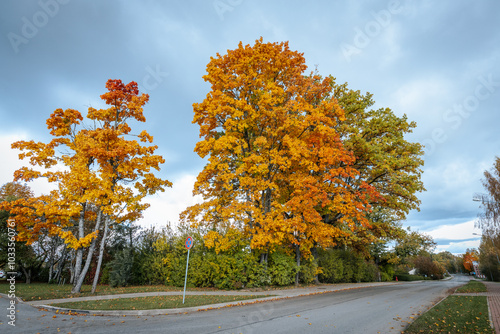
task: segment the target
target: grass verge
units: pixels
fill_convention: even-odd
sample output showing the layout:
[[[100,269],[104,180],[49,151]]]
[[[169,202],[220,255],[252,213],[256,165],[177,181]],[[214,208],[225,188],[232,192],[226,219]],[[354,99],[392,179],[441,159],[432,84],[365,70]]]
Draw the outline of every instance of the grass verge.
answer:
[[[482,282],[475,280],[470,280],[467,284],[461,287],[456,290],[457,293],[472,293],[483,292],[487,292],[487,290],[486,286]]]
[[[71,294],[72,284],[61,285],[44,283],[35,283],[27,284],[20,282],[16,282],[16,296],[21,298],[26,301],[69,298],[90,296],[109,295],[146,292],[183,291],[183,287],[179,287],[160,285],[152,285],[136,286],[118,287],[114,288],[108,285],[98,285],[97,290],[93,295],[91,292],[91,285],[83,285],[79,294]],[[283,287],[266,287],[246,289],[245,290],[257,293],[288,289],[296,288],[296,286],[292,285]],[[0,293],[8,294],[10,285],[5,281],[0,283]],[[219,289],[213,288],[202,288],[188,287],[190,291],[219,291]],[[299,286],[305,288],[312,286],[317,287],[313,284]]]
[[[269,295],[232,296],[226,295],[190,295],[186,296],[184,305],[182,302],[183,297],[180,295],[178,296],[156,296],[148,297],[126,298],[90,301],[59,303],[51,305],[57,307],[82,310],[139,310],[162,309],[192,307],[206,305],[229,302],[233,302],[264,297],[269,297]]]
[[[487,300],[487,296],[464,296],[452,295],[443,300],[443,301],[414,321],[403,333],[407,334],[420,333],[495,333],[490,325]]]
[[[163,285],[141,286],[118,287],[116,288],[106,285],[98,285],[96,293],[92,294],[91,291],[91,285],[83,285],[79,294],[71,294],[72,284],[60,285],[44,283],[34,283],[30,284],[20,283],[16,283],[16,296],[21,298],[26,301],[53,299],[69,298],[90,296],[103,295],[108,295],[132,293],[145,292],[179,291],[182,291],[182,288],[165,286]],[[9,284],[0,284],[0,293],[8,293],[9,288]],[[191,291],[206,291],[210,289],[202,289],[190,288]]]

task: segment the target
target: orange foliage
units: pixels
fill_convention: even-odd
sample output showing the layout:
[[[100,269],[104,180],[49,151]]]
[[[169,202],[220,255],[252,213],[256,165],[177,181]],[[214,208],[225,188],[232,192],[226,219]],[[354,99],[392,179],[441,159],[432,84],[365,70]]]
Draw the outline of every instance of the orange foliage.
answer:
[[[0,187],[0,201],[9,201],[21,198],[29,198],[34,196],[33,191],[27,185],[16,182],[9,182]]]
[[[141,202],[146,195],[161,191],[166,187],[171,186],[170,182],[156,177],[152,170],[160,170],[160,165],[165,162],[162,156],[153,154],[157,146],[145,146],[134,140],[126,139],[132,130],[127,122],[130,118],[144,123],[143,107],[150,97],[146,94],[139,95],[137,83],[133,82],[125,85],[119,80],[109,80],[106,84],[108,92],[100,96],[110,107],[106,109],[89,108],[87,117],[95,125],[78,127],[84,117],[75,109],[56,109],[47,121],[47,127],[54,138],[48,143],[29,141],[19,141],[12,144],[12,148],[21,149],[20,159],[29,159],[30,165],[42,167],[43,171],[22,167],[14,173],[15,180],[30,181],[44,176],[49,182],[57,182],[58,189],[49,194],[33,198],[20,199],[4,206],[15,217],[19,239],[32,242],[42,230],[48,230],[51,235],[58,235],[74,249],[88,247],[91,241],[97,237],[100,227],[97,221],[103,213],[116,222],[137,219],[148,205]],[[77,221],[79,226],[85,221],[96,221],[94,229],[74,229]],[[142,131],[139,136],[141,142],[152,142],[153,138],[146,131]],[[133,181],[133,188],[126,185]]]
[[[348,180],[356,178],[358,172],[351,166],[355,158],[345,149],[335,128],[344,117],[343,111],[335,99],[327,99],[332,89],[331,78],[322,79],[315,74],[305,75],[306,65],[302,54],[290,50],[287,43],[263,43],[261,38],[252,46],[239,44],[237,49],[211,59],[204,79],[211,84],[212,89],[203,102],[194,104],[194,123],[199,124],[201,141],[196,144],[195,151],[202,157],[208,157],[208,163],[198,176],[193,193],[204,196],[204,202],[187,209],[182,218],[196,226],[203,224],[216,226],[225,221],[232,221],[239,225],[251,239],[251,248],[269,249],[282,244],[299,245],[306,256],[313,245],[328,247],[352,236],[352,232],[371,228],[365,214],[370,210],[369,200],[378,196],[374,188],[365,183],[356,189],[352,188]],[[339,217],[328,222],[324,218],[328,216]]]
[[[474,261],[478,261],[479,259],[478,255],[476,251],[472,251],[468,250],[467,251],[463,256],[463,263],[464,267],[467,271],[472,272],[474,271],[473,263]]]

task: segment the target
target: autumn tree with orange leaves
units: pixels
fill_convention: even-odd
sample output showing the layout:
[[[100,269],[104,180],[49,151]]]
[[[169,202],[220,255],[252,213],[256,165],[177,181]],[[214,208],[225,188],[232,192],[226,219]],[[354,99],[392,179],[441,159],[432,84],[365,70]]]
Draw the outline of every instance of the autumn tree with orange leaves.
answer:
[[[25,275],[26,282],[29,283],[31,278],[32,269],[38,269],[42,266],[44,254],[36,254],[30,246],[20,242],[15,242],[14,245],[16,252],[16,257],[10,264],[10,271],[22,271]],[[4,210],[0,209],[0,268],[3,268],[8,262],[8,247],[12,247],[12,233],[9,229],[8,219],[9,221],[9,212]],[[8,182],[0,187],[0,203],[5,202],[11,202],[21,198],[30,198],[34,196],[33,192],[27,185],[17,182]]]
[[[183,217],[195,226],[205,225],[216,227],[235,225],[243,230],[251,240],[251,248],[260,250],[264,261],[268,252],[279,246],[291,245],[296,252],[298,265],[302,254],[308,257],[313,246],[329,247],[337,244],[341,239],[350,238],[353,230],[370,228],[365,214],[370,210],[369,202],[378,195],[372,186],[362,182],[356,189],[347,180],[356,178],[359,174],[351,166],[354,160],[353,154],[345,149],[335,128],[344,118],[344,112],[335,99],[327,98],[332,92],[331,78],[322,79],[313,73],[305,75],[306,67],[302,53],[290,50],[287,43],[263,43],[261,38],[252,46],[239,44],[237,49],[211,59],[204,79],[211,84],[212,89],[203,102],[194,104],[194,123],[199,124],[201,141],[197,143],[195,150],[201,157],[208,157],[208,162],[197,178],[194,193],[202,195],[205,202],[188,208]],[[334,224],[324,222],[323,215],[342,213]],[[207,237],[218,237],[216,231]]]
[[[131,82],[126,85],[119,80],[109,80],[106,84],[107,92],[100,97],[109,107],[105,109],[96,109],[90,106],[86,117],[90,120],[92,125],[82,125],[83,117],[79,111],[71,109],[57,109],[47,120],[48,129],[54,138],[48,143],[29,141],[20,141],[12,144],[12,148],[21,150],[19,157],[23,159],[29,159],[30,164],[42,169],[23,167],[15,172],[15,180],[29,181],[41,177],[57,184],[57,189],[46,195],[11,202],[7,208],[15,219],[19,239],[30,243],[43,231],[60,236],[70,248],[74,249],[76,253],[73,293],[79,292],[89,267],[95,248],[97,235],[107,228],[110,222],[134,221],[141,216],[141,212],[150,205],[141,202],[146,195],[153,194],[171,185],[169,181],[156,177],[153,170],[159,171],[164,159],[154,153],[158,146],[146,144],[154,140],[146,131],[134,134],[128,123],[131,120],[145,122],[143,107],[149,100],[148,94],[139,94],[137,83]],[[137,137],[140,142],[128,138],[132,136]],[[83,266],[84,252],[88,253]]]
[[[472,272],[474,271],[473,262],[479,260],[479,257],[476,250],[473,250],[467,249],[466,253],[463,256],[463,263],[464,267],[467,271]]]

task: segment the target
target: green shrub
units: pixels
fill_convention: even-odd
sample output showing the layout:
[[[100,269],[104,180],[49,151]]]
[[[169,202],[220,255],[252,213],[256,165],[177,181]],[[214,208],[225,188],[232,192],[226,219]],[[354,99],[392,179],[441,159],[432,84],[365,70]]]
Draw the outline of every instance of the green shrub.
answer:
[[[109,282],[112,287],[125,286],[128,284],[131,277],[131,272],[133,261],[133,249],[126,248],[116,253],[114,260],[110,262],[110,271]]]
[[[395,278],[396,276],[398,279],[398,281],[414,281],[430,279],[423,276],[417,275],[413,275],[401,273],[402,274],[395,274]]]
[[[242,275],[244,264],[240,262],[234,257],[224,254],[217,254],[210,252],[202,256],[196,256],[193,258],[192,267],[188,280],[195,286],[208,287],[214,287],[222,289],[232,289],[243,286],[244,277]]]
[[[102,273],[99,281],[100,281],[101,284],[108,284],[109,282],[110,270],[109,266],[103,266],[102,269]]]
[[[322,272],[319,276],[320,281],[326,283],[336,283],[341,282],[344,275],[344,265],[339,253],[337,250],[318,250],[319,257],[318,262],[321,268]]]
[[[295,261],[293,257],[280,252],[273,252],[269,257],[268,271],[270,275],[271,279],[271,284],[280,286],[291,285],[295,280],[295,275],[298,269]]]
[[[384,282],[392,281],[393,280],[393,276],[388,274],[385,272],[381,272],[381,281]]]
[[[387,281],[391,281],[393,280],[395,275],[395,271],[393,266],[389,264],[384,264],[386,265],[380,265],[379,267],[381,275],[381,281],[385,282]]]
[[[366,261],[362,256],[351,250],[343,249],[317,249],[316,258],[304,259],[298,268],[293,254],[289,255],[283,250],[274,252],[269,254],[267,263],[260,264],[260,255],[244,247],[221,250],[216,254],[216,247],[209,248],[205,247],[201,234],[192,234],[196,241],[195,246],[190,252],[189,270],[187,282],[188,286],[207,287],[213,287],[223,289],[237,289],[245,287],[256,287],[273,285],[284,286],[294,284],[297,271],[300,283],[309,283],[313,282],[317,273],[320,282],[331,283],[366,282],[380,280],[389,281],[394,278],[394,270],[392,265],[386,264],[379,267],[372,261]],[[187,251],[184,246],[185,230],[182,235],[175,235],[165,229],[155,235],[153,230],[148,240],[136,255],[131,276],[127,282],[131,281],[137,284],[163,284],[181,287],[184,285]],[[110,283],[113,270],[111,265],[108,270]],[[103,281],[106,281],[106,269],[103,273]]]
[[[190,263],[190,267],[188,277],[188,282],[194,286],[205,287],[214,287],[222,289],[237,289],[245,287],[256,287],[264,285],[268,285],[271,283],[270,276],[264,265],[259,264],[256,255],[242,252],[233,255],[213,252],[206,252],[205,254],[195,253]]]
[[[319,277],[320,282],[327,283],[339,283],[362,282],[369,282],[378,280],[379,274],[382,280],[388,281],[392,279],[393,271],[387,274],[387,270],[392,270],[392,266],[388,266],[385,270],[381,269],[372,261],[367,261],[360,255],[348,250],[332,249],[326,250],[318,250],[318,264],[321,270]]]
[[[318,265],[316,261],[311,257],[310,259],[301,261],[301,263],[299,273],[299,278],[300,282],[307,284],[308,284],[314,281],[318,269]]]
[[[363,271],[361,277],[361,281],[364,282],[372,282],[377,281],[379,276],[379,271],[380,273],[378,266],[372,261],[368,262],[364,261],[363,264]]]
[[[271,285],[271,277],[267,269],[267,264],[260,264],[258,260],[255,255],[250,255],[249,253],[248,258],[249,262],[245,269],[246,270],[244,274],[247,278],[246,287],[256,287],[267,286]]]

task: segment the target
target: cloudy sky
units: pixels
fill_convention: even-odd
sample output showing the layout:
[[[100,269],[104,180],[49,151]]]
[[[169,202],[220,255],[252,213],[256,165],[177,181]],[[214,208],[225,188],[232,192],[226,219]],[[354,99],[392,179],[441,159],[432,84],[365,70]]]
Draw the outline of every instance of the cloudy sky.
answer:
[[[180,211],[195,201],[191,196],[194,179],[203,166],[203,160],[192,151],[198,139],[198,127],[192,124],[192,104],[203,100],[210,87],[202,79],[211,56],[237,47],[238,43],[251,44],[262,36],[265,42],[289,41],[290,48],[303,53],[311,70],[316,66],[322,75],[334,75],[339,83],[348,82],[352,89],[373,93],[377,107],[389,107],[398,115],[405,114],[419,125],[409,139],[427,145],[423,178],[427,191],[421,194],[421,211],[412,211],[404,225],[433,236],[439,245],[437,249],[460,253],[479,244],[473,224],[480,207],[472,199],[473,193],[482,191],[481,180],[483,171],[491,167],[496,155],[500,155],[499,109],[500,101],[500,3],[496,1],[294,1],[207,0],[201,1],[115,1],[51,0],[28,1],[4,0],[0,6],[0,155],[0,185],[10,181],[14,170],[22,165],[9,144],[19,139],[50,140],[45,121],[56,108],[73,108],[85,113],[89,106],[103,106],[98,96],[105,92],[105,83],[109,78],[138,82],[142,91],[150,94],[150,102],[145,109],[147,120],[145,127],[154,137],[160,153],[167,159],[160,175],[174,183],[174,187],[161,194],[148,198],[152,205],[141,222],[144,226],[176,222]],[[48,189],[42,181],[31,185],[38,194]]]

